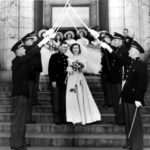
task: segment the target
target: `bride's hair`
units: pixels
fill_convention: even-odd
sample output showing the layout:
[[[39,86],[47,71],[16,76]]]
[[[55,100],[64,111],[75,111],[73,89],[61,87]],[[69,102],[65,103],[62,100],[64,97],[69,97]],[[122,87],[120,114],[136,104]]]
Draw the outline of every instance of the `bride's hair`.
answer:
[[[81,48],[79,44],[77,43],[75,43],[71,45],[70,50],[74,55],[73,48],[76,44],[79,48],[79,53],[77,54],[81,54]]]

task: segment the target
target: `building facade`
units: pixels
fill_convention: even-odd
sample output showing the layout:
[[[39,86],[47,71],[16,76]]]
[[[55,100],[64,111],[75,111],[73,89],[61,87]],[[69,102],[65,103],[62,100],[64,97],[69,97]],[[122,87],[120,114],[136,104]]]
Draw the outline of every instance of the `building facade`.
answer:
[[[14,57],[14,55],[10,50],[13,44],[26,34],[36,29],[37,30],[45,26],[50,28],[54,24],[54,20],[55,14],[53,13],[58,7],[62,7],[66,4],[66,0],[1,0],[0,3],[0,70],[11,70],[11,62]],[[71,5],[80,9],[87,8],[89,13],[87,16],[89,15],[88,25],[91,27],[98,26],[98,30],[109,30],[110,33],[117,32],[122,33],[123,28],[128,28],[130,36],[131,36],[136,40],[141,43],[146,52],[148,49],[148,45],[150,45],[150,0],[81,0],[70,0]]]

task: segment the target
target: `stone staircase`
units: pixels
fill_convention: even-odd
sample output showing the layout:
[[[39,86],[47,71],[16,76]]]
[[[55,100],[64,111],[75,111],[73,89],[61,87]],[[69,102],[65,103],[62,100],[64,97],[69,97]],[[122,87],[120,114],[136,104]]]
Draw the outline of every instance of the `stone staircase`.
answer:
[[[102,119],[101,123],[97,124],[85,125],[86,126],[78,125],[75,126],[71,125],[54,125],[53,121],[51,93],[50,89],[48,89],[48,78],[45,77],[41,78],[40,84],[41,86],[41,92],[38,93],[39,99],[39,103],[43,104],[40,106],[35,106],[33,109],[33,118],[36,122],[36,124],[27,124],[26,143],[31,145],[30,150],[90,150],[122,150],[122,146],[125,144],[125,140],[124,127],[122,126],[114,126],[110,123],[114,120],[114,116],[112,108],[102,108],[102,104],[104,104],[104,100],[100,82],[100,76],[91,76],[85,75],[95,100],[99,108],[102,115]],[[10,122],[12,114],[11,106],[12,102],[10,97],[11,93],[11,81],[1,82],[0,87],[0,150],[5,150],[9,149],[10,131],[10,127],[11,123]],[[145,150],[150,150],[150,85],[145,96],[146,106],[142,108],[143,113],[144,131],[144,142]]]

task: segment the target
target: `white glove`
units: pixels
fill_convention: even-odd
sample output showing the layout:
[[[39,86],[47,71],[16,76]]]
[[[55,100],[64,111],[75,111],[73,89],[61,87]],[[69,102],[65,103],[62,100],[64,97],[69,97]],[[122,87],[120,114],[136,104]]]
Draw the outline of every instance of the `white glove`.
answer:
[[[97,39],[99,37],[100,33],[92,29],[87,30],[90,32],[93,37]]]
[[[136,108],[137,107],[141,107],[142,105],[140,101],[135,101]]]
[[[40,42],[39,42],[38,46],[40,47],[45,44],[50,40],[50,37],[46,37]]]
[[[52,82],[52,87],[55,88],[56,88],[57,85],[56,82]]]
[[[45,32],[44,37],[48,36],[54,33],[54,30],[52,28],[50,29],[49,30]]]
[[[56,33],[53,33],[47,36],[51,39],[54,39],[56,37]]]
[[[112,49],[107,43],[103,42],[101,42],[101,47],[105,48],[106,49],[107,49],[111,54],[113,50]]]

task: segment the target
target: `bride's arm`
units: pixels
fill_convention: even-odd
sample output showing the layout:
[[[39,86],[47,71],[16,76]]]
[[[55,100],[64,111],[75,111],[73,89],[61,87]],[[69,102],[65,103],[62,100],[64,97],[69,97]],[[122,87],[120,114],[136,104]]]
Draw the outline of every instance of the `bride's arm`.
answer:
[[[73,70],[71,66],[72,64],[72,62],[69,58],[68,61],[68,66],[66,70],[69,74],[72,74],[73,72]]]

